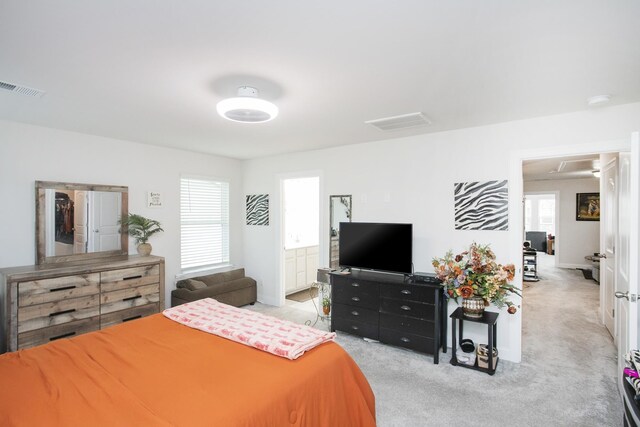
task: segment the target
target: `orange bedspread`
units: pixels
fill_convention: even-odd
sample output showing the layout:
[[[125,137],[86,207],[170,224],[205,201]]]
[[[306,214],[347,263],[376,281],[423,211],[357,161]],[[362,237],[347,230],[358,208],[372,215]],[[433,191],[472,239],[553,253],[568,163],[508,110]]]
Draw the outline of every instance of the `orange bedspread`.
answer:
[[[367,381],[351,357],[335,342],[323,344],[294,361],[289,360],[178,324],[159,314],[123,325],[30,349],[0,356],[0,426],[289,426],[375,426],[374,396]]]

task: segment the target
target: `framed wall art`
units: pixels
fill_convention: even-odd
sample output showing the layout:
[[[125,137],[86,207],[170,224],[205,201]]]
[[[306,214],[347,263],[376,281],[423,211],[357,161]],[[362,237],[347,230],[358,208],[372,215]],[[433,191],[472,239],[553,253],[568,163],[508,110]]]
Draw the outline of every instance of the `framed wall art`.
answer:
[[[576,202],[576,221],[600,221],[600,193],[577,193]]]

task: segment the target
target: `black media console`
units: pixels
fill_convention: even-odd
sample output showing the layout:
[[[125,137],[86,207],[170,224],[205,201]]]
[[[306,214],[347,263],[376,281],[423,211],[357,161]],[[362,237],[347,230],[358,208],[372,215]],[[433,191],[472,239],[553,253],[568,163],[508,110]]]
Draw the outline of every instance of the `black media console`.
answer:
[[[443,288],[436,278],[423,278],[420,282],[397,275],[355,270],[349,274],[331,273],[332,297],[331,331],[338,330],[380,341],[384,343],[434,355],[434,363],[438,364],[440,347],[446,354],[446,306],[447,302],[443,295]]]

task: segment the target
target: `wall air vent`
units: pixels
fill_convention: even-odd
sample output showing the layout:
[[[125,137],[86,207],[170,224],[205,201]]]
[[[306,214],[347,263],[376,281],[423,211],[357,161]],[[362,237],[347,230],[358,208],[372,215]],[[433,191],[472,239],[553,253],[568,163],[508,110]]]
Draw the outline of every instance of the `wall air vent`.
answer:
[[[42,97],[45,93],[45,92],[37,89],[31,88],[10,83],[2,81],[0,81],[0,89],[6,90],[28,96],[37,97]]]
[[[364,122],[373,126],[383,131],[390,131],[426,126],[430,125],[432,123],[420,112],[384,118],[367,121]]]

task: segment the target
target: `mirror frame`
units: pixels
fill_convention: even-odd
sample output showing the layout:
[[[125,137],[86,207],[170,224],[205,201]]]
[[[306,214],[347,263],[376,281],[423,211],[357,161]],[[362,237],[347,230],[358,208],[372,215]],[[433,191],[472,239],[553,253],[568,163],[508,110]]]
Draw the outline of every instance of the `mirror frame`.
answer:
[[[46,256],[45,215],[45,190],[50,189],[69,190],[119,192],[122,194],[121,207],[121,217],[126,217],[128,214],[128,187],[124,186],[101,185],[47,181],[35,181],[35,187],[36,225],[35,229],[36,241],[36,264],[52,264],[88,260],[97,260],[117,256],[128,255],[128,233],[121,233],[121,246],[120,250],[105,251],[79,254],[56,256]]]
[[[348,215],[349,222],[352,222],[353,210],[353,200],[352,195],[348,194],[344,194],[342,195],[330,195],[329,198],[330,199],[329,204],[330,213],[329,216],[329,252],[329,264],[330,268],[334,268],[331,266],[332,260],[332,230],[334,213],[333,209],[334,205],[334,198],[338,199],[340,204],[342,198],[349,198]]]

